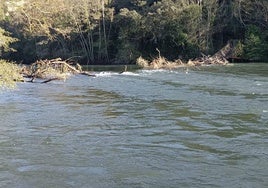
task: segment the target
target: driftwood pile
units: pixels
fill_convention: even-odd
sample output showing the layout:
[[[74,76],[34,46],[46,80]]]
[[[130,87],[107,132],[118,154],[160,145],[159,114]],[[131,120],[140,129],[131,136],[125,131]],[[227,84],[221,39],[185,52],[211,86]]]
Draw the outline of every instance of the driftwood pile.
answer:
[[[173,62],[169,61],[165,58],[160,55],[160,51],[157,49],[155,50],[157,50],[159,54],[157,58],[153,59],[151,62],[141,57],[138,58],[136,62],[138,66],[139,66],[143,68],[150,69],[159,69],[163,68],[170,69],[176,68],[184,65],[184,63],[179,59]]]
[[[198,58],[194,60],[190,60],[188,61],[187,65],[192,66],[212,65],[226,65],[230,62],[227,59],[231,56],[232,56],[235,46],[233,45],[231,41],[229,41],[226,46],[225,46],[220,50],[212,56],[207,56],[203,54],[201,58]]]
[[[227,59],[226,59],[222,56],[212,55],[214,56],[207,56],[203,55],[203,57],[194,59],[195,60],[189,60],[187,63],[188,66],[196,66],[213,65],[227,65],[229,63]]]
[[[228,60],[223,57],[217,56],[202,56],[204,57],[193,59],[195,60],[190,60],[186,63],[183,63],[180,59],[173,61],[169,61],[167,60],[163,57],[159,57],[155,59],[154,58],[151,62],[141,57],[140,56],[137,60],[137,65],[141,67],[141,68],[150,69],[171,69],[181,67],[201,66],[210,65],[226,65],[229,63]]]
[[[25,66],[21,68],[21,73],[28,83],[29,82],[35,82],[36,79],[39,79],[44,80],[40,83],[47,83],[54,80],[66,80],[70,75],[77,74],[81,74],[89,76],[95,76],[95,75],[88,72],[82,70],[82,67],[78,64],[73,64],[75,63],[65,61],[59,58],[55,59],[49,60],[39,60],[29,66]]]
[[[138,58],[136,62],[138,66],[148,69],[169,69],[181,67],[201,66],[212,65],[226,65],[230,62],[227,59],[229,54],[230,54],[233,49],[233,46],[229,43],[219,51],[212,56],[207,56],[203,54],[202,53],[202,57],[191,60],[187,61],[189,62],[183,63],[180,59],[173,61],[169,61],[160,55],[160,51],[157,49],[159,56],[151,61],[149,61],[141,57]]]
[[[151,62],[141,57],[140,56],[137,60],[137,65],[141,67],[141,68],[150,69],[160,69],[164,68],[167,69],[171,69],[183,66],[185,66],[185,65],[181,60],[177,60],[173,62],[169,61],[163,57],[159,57],[155,59],[154,58]]]

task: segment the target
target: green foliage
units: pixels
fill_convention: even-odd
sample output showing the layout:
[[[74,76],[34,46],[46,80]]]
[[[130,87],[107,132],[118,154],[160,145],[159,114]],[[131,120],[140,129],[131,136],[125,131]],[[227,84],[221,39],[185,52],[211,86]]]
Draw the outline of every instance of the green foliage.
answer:
[[[197,30],[196,21],[197,23],[199,14],[194,11],[187,11],[193,13],[189,15],[187,13],[186,7],[181,7],[181,5],[176,2],[170,1],[163,1],[151,5],[151,7],[144,9],[144,12],[138,12],[135,10],[121,9],[115,20],[116,27],[118,31],[118,46],[118,58],[121,59],[124,57],[130,57],[129,52],[132,58],[136,58],[141,55],[145,57],[151,57],[159,55],[155,48],[160,50],[162,55],[170,59],[176,59],[182,56],[184,57],[195,56],[198,54],[192,52],[198,52],[191,47],[196,46],[193,39],[195,36],[191,33],[196,33],[190,28],[195,28],[195,32]],[[199,10],[197,6],[190,6],[195,10]],[[189,27],[188,21],[193,22]],[[185,51],[190,52],[190,54],[186,54]],[[136,59],[131,59],[132,61]]]
[[[234,51],[234,56],[236,57],[240,57],[241,59],[244,55],[243,52],[244,54],[244,49],[245,45],[243,44],[241,40],[239,40],[235,46]]]
[[[254,60],[259,60],[257,61],[264,60],[268,60],[268,29],[266,32],[262,32],[261,29],[253,25],[250,25],[247,29],[246,33],[244,49],[244,54],[246,58]]]
[[[4,19],[5,15],[4,10],[4,4],[2,3],[0,3],[0,21]]]
[[[141,38],[142,37],[140,25],[141,25],[142,17],[139,13],[134,10],[131,11],[125,8],[120,10],[120,13],[116,16],[115,23],[116,29],[118,33],[118,36],[116,42],[117,43],[116,47],[117,49],[116,62],[120,62],[125,63],[130,62],[134,60],[140,55],[138,49],[138,45]]]
[[[0,27],[0,57],[2,54],[2,52],[15,51],[15,49],[11,48],[10,45],[12,43],[17,41],[18,40],[14,38],[9,36],[11,34],[9,33]]]
[[[15,41],[5,30],[11,31],[12,35],[20,39],[20,43],[16,43],[19,52],[9,58],[23,59],[27,61],[43,58],[55,58],[59,56],[64,59],[74,56],[79,57],[81,61],[94,63],[133,62],[141,55],[146,58],[159,56],[156,48],[161,51],[161,55],[170,60],[181,58],[189,59],[200,56],[200,52],[207,54],[211,54],[223,47],[231,39],[243,41],[236,54],[252,59],[267,59],[267,29],[268,5],[267,0],[251,1],[226,1],[204,0],[200,1],[186,0],[81,0],[9,0],[1,0],[0,9],[0,33],[0,53],[11,49],[10,44]],[[261,31],[256,31],[248,25],[256,26]]]

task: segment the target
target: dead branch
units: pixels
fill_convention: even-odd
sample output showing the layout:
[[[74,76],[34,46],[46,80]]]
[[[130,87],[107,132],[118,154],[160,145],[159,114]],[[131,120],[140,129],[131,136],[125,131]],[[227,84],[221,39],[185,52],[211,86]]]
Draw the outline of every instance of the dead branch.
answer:
[[[27,67],[24,66],[21,70],[21,74],[22,74],[24,78],[26,78],[31,79],[27,82],[34,82],[36,78],[44,79],[46,80],[40,83],[46,83],[50,82],[54,80],[65,80],[69,75],[76,74],[80,74],[90,76],[94,76],[96,75],[89,73],[91,72],[82,71],[82,67],[78,64],[75,64],[75,66],[71,65],[69,62],[65,61],[60,58],[56,58],[56,59],[47,60],[47,59],[43,60],[39,60]]]

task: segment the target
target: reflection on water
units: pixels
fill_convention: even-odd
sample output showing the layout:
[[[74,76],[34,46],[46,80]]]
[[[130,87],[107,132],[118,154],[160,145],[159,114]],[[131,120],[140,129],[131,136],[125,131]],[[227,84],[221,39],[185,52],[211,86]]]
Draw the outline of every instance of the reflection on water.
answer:
[[[267,64],[255,64],[245,65],[241,64],[228,67],[205,67],[189,70],[187,75],[183,69],[170,71],[164,70],[151,71],[145,70],[135,70],[121,74],[112,71],[96,70],[97,77],[74,76],[65,82],[51,82],[47,84],[37,84],[21,83],[16,91],[5,91],[0,93],[0,187],[19,187],[23,188],[40,187],[220,187],[267,187],[268,177],[268,79]]]

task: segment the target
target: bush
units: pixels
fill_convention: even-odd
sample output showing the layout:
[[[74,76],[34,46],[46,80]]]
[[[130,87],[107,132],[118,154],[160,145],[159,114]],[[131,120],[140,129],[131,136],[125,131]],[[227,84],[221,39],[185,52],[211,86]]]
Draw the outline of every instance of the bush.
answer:
[[[19,66],[14,64],[15,63],[8,62],[4,60],[0,60],[0,89],[9,88],[14,88],[16,86],[16,82],[22,80],[24,80],[23,79],[20,73],[20,69]]]

